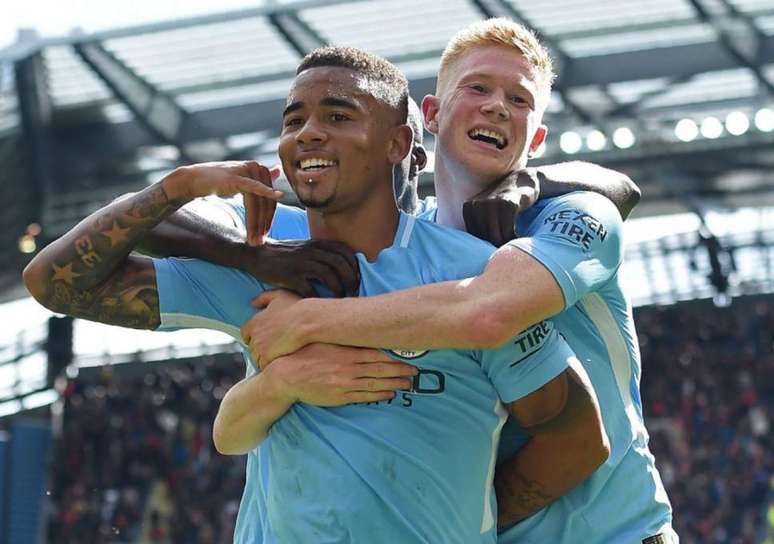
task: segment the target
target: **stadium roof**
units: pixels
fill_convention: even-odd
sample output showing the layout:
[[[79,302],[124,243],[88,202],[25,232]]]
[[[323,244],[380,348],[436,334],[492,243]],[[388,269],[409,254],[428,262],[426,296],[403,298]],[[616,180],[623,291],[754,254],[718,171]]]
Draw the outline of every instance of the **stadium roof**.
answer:
[[[283,101],[297,62],[306,52],[326,42],[364,47],[397,63],[410,78],[412,94],[417,99],[434,90],[439,55],[449,37],[476,18],[505,15],[536,29],[555,56],[558,76],[546,120],[552,132],[540,160],[551,163],[578,157],[626,171],[643,189],[644,201],[637,210],[641,216],[691,210],[695,216],[671,217],[669,223],[643,218],[642,236],[628,247],[623,279],[636,304],[664,303],[712,296],[730,275],[729,295],[774,292],[774,207],[774,147],[774,0],[556,0],[550,3],[527,0],[275,0],[254,8],[87,34],[76,31],[66,36],[42,39],[33,31],[20,31],[17,42],[0,51],[0,197],[5,205],[0,226],[0,301],[21,297],[20,272],[32,251],[59,235],[85,215],[123,192],[135,190],[186,161],[252,157],[273,162]],[[0,342],[0,372],[9,384],[0,399],[33,394],[46,382],[39,351],[43,345],[45,316],[31,311],[28,300],[6,310],[29,314],[27,322],[17,318],[6,331],[17,339]],[[107,333],[95,332],[84,323],[75,337],[107,341],[100,354],[119,347]],[[421,178],[425,193],[433,185],[431,170]],[[722,207],[755,206],[759,209],[731,213]],[[150,345],[132,335],[132,345]]]
[[[89,34],[76,31],[67,36],[42,39],[32,31],[21,31],[16,43],[0,51],[0,195],[7,204],[0,233],[0,255],[10,265],[0,276],[0,297],[11,298],[18,292],[18,273],[28,257],[19,253],[19,241],[46,243],[101,204],[123,192],[135,190],[181,162],[241,157],[273,160],[281,107],[297,61],[308,51],[326,42],[364,47],[396,62],[408,74],[415,99],[433,91],[440,50],[453,33],[476,18],[505,15],[535,28],[555,55],[558,77],[546,120],[552,133],[541,160],[554,162],[577,157],[622,169],[640,184],[646,196],[639,213],[649,214],[692,209],[713,201],[735,205],[771,203],[774,146],[774,3],[770,0],[635,0],[533,2],[526,0],[373,0],[270,1],[259,7]],[[431,171],[422,178],[425,188],[432,183]]]

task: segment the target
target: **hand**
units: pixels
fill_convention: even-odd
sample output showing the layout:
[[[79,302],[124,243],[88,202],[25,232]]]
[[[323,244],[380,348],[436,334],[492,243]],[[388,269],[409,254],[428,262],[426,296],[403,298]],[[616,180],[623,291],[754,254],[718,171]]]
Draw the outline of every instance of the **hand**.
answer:
[[[358,261],[352,250],[343,242],[321,240],[301,241],[267,241],[253,250],[245,250],[244,268],[258,280],[275,286],[291,290],[304,297],[318,297],[313,285],[314,279],[329,288],[336,297],[357,296],[360,284],[360,274]]]
[[[280,199],[284,193],[271,188],[271,175],[268,169],[253,161],[227,161],[196,164],[178,168],[162,180],[165,192],[170,200],[181,200],[189,201],[199,197],[214,195],[226,197],[241,193],[245,196],[246,208],[249,202],[254,196],[267,198],[275,201]]]
[[[395,395],[395,390],[410,389],[412,382],[410,378],[419,372],[416,367],[393,359],[376,350],[319,344],[312,344],[292,354],[276,359],[267,373],[276,381],[276,386],[289,401],[305,403],[320,406],[338,406],[352,403],[373,402],[392,399]]]
[[[246,322],[241,328],[241,333],[243,340],[248,346],[254,360],[262,370],[272,363],[278,357],[295,352],[308,344],[299,336],[298,318],[294,313],[294,307],[301,298],[288,290],[271,290],[263,293],[252,301],[253,306],[263,309]]]
[[[490,242],[498,248],[518,236],[515,224],[518,213],[531,207],[539,196],[539,182],[536,174],[531,168],[517,172],[510,172],[492,188],[488,188],[463,204],[463,215],[467,232],[479,238]]]
[[[264,243],[270,229],[276,209],[276,200],[269,198],[260,196],[253,194],[245,195],[244,201],[245,211],[245,222],[247,243],[252,246],[258,246]],[[270,188],[273,188],[273,182],[281,175],[281,168],[277,165],[268,170],[270,178],[268,178],[264,175],[259,176],[259,180]]]

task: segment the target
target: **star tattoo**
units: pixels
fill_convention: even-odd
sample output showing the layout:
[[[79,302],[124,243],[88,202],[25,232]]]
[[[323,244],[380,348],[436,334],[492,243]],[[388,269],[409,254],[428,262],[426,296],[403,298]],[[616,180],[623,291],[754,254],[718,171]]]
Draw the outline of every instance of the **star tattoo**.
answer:
[[[127,232],[131,229],[127,228],[121,228],[115,220],[110,230],[104,231],[101,233],[110,238],[111,247],[112,247],[119,243],[127,240]]]
[[[54,275],[51,281],[56,281],[58,280],[63,281],[70,285],[72,285],[75,277],[82,276],[80,274],[73,272],[72,267],[72,263],[68,263],[67,265],[60,267],[53,263]]]

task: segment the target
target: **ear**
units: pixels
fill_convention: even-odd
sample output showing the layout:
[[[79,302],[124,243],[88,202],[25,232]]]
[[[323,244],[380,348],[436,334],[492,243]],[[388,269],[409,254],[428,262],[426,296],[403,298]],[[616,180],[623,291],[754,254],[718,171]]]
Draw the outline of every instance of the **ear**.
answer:
[[[389,141],[389,146],[387,152],[389,162],[394,165],[400,163],[410,152],[413,140],[413,134],[412,129],[406,124],[394,127],[392,136]]]
[[[437,119],[440,103],[440,99],[434,95],[427,95],[423,98],[421,106],[425,128],[432,134],[438,134],[438,119]]]
[[[413,159],[417,172],[421,172],[426,167],[427,163],[427,154],[425,149],[423,145],[418,144],[413,147],[412,151],[413,155]]]
[[[537,129],[530,143],[528,153],[531,155],[535,153],[540,146],[545,140],[548,130],[545,125],[540,125]]]

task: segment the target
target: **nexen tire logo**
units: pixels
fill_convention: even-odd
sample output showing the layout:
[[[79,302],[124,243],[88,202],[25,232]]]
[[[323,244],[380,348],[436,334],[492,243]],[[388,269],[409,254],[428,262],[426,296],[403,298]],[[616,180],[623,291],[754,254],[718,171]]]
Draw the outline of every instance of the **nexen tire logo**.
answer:
[[[429,350],[414,351],[406,350],[387,350],[391,353],[399,357],[406,359],[416,359],[421,357],[428,353]]]

